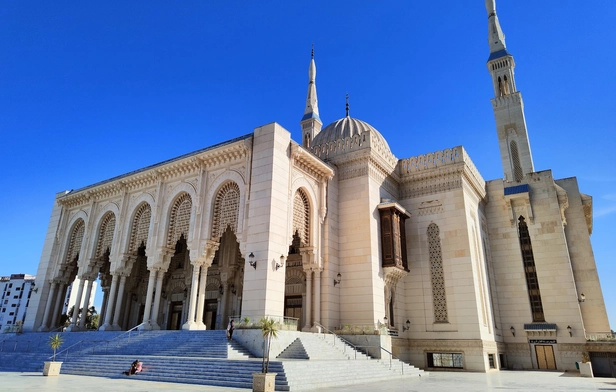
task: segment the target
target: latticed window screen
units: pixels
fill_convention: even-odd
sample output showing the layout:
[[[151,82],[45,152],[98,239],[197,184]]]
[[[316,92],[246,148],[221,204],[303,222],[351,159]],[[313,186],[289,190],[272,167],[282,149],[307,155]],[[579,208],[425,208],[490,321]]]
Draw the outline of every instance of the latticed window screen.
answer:
[[[151,215],[151,208],[149,204],[145,203],[138,208],[133,221],[133,225],[131,239],[130,252],[137,252],[138,249],[142,244],[147,246],[148,235],[150,223]]]
[[[517,181],[521,181],[523,178],[523,171],[521,166],[518,148],[516,141],[511,141],[510,145],[511,159],[512,157],[513,167],[514,165],[513,170],[514,180]]]
[[[235,232],[237,231],[237,226],[239,210],[240,192],[238,185],[233,182],[229,182],[222,187],[216,198],[214,213],[214,219],[212,237],[215,238],[220,238],[228,226]]]
[[[532,315],[533,322],[545,322],[544,311],[543,313],[542,302],[539,287],[531,241],[527,225],[523,216],[520,216],[518,225],[519,231],[519,238],[523,261]]]
[[[293,222],[293,233],[297,233],[301,241],[302,245],[309,245],[310,241],[310,208],[306,194],[301,189],[296,192],[294,199]]]
[[[72,232],[70,239],[69,246],[67,253],[66,261],[69,262],[73,261],[79,254],[81,247],[85,230],[85,225],[83,220],[79,219],[74,226]]]
[[[116,221],[114,213],[109,212],[104,218],[102,222],[96,254],[96,258],[102,256],[107,250],[111,248],[112,244]]]
[[[167,245],[170,247],[174,247],[179,239],[184,233],[184,238],[188,238],[188,234],[192,204],[192,200],[188,194],[184,194],[176,200],[172,209],[170,221],[169,233]]]
[[[431,277],[433,299],[434,315],[434,319],[435,323],[447,323],[448,321],[447,303],[446,299],[445,284],[441,250],[440,231],[437,225],[432,222],[428,227],[427,232],[429,248],[429,254]]]

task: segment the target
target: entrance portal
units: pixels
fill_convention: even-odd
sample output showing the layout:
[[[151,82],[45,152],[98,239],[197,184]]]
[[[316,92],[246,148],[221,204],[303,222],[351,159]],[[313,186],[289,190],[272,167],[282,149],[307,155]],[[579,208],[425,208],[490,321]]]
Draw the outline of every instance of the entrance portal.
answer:
[[[552,345],[536,345],[535,347],[538,366],[540,370],[556,370],[556,366],[553,347]]]
[[[170,305],[170,314],[168,328],[170,330],[180,330],[182,326],[182,318],[183,302],[179,301],[173,301]]]

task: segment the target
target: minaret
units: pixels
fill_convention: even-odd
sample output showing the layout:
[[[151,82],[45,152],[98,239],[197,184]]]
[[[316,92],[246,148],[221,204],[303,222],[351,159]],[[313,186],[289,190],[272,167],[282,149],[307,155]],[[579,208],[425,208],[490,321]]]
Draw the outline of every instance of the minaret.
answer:
[[[506,182],[519,182],[529,173],[534,172],[534,168],[524,113],[524,107],[522,97],[515,84],[514,73],[515,64],[513,56],[506,50],[505,37],[500,26],[495,7],[495,0],[486,0],[486,6],[488,17],[490,56],[487,63],[488,69],[492,76],[495,96],[491,101],[493,106],[501,155],[502,164]]]
[[[309,81],[305,112],[300,122],[302,129],[302,144],[304,147],[309,148],[314,137],[321,131],[322,123],[320,120],[318,109],[318,104],[315,79],[316,81],[316,67],[314,59],[314,45],[312,49],[311,60],[309,70]]]

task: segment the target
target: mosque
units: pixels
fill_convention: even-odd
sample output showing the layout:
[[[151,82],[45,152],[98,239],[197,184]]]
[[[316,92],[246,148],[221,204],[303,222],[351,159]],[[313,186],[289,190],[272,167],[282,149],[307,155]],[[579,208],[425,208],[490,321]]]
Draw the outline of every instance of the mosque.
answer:
[[[551,170],[535,172],[522,101],[514,76],[514,56],[508,51],[493,0],[486,0],[490,49],[487,65],[494,89],[493,106],[504,178],[485,181],[462,146],[442,149],[419,156],[400,158],[393,155],[383,134],[364,121],[347,116],[324,127],[319,116],[314,55],[310,63],[306,107],[301,121],[302,143],[291,140],[291,133],[276,123],[266,124],[243,136],[81,188],[56,194],[36,281],[39,292],[32,297],[24,329],[44,332],[58,327],[66,289],[78,278],[77,298],[88,297],[94,282],[99,280],[104,293],[100,330],[154,329],[223,330],[230,317],[285,317],[297,321],[299,331],[337,330],[360,334],[385,334],[395,354],[419,367],[486,371],[493,369],[571,369],[589,349],[587,339],[611,334],[590,240],[592,229],[592,198],[579,190],[576,178],[554,179]],[[67,330],[80,331],[85,325],[74,321]]]

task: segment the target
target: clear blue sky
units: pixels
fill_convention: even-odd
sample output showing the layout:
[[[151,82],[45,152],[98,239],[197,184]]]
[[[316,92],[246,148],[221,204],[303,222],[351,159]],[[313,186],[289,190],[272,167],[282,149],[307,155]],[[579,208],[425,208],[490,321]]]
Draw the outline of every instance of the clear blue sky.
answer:
[[[486,181],[503,177],[491,104],[493,91],[486,63],[488,57],[487,16],[483,0],[401,1],[160,1],[58,2],[5,0],[0,8],[0,119],[2,187],[0,194],[0,274],[36,273],[55,192],[75,189],[251,132],[256,127],[276,120],[301,141],[299,122],[304,111],[311,43],[315,45],[320,116],[325,125],[344,116],[345,93],[350,93],[351,115],[374,125],[385,137],[399,159],[464,144]],[[528,128],[536,170],[552,169],[556,178],[577,176],[582,191],[594,197],[593,245],[612,328],[616,328],[616,268],[612,248],[616,238],[616,165],[610,160],[616,149],[616,83],[614,79],[616,2],[609,0],[587,2],[568,0],[497,0],[497,9],[509,51],[516,57],[516,83],[524,98]]]

